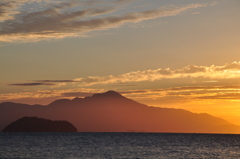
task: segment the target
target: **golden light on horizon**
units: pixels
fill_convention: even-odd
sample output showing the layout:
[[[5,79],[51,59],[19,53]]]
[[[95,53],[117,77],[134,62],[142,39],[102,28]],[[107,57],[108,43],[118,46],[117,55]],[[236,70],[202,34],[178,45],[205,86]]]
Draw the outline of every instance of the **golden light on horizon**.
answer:
[[[118,92],[126,97],[149,106],[183,109],[197,113],[207,113],[224,118],[240,125],[240,115],[238,106],[240,102],[240,68],[239,49],[240,34],[239,7],[235,1],[217,1],[211,0],[203,2],[181,1],[166,1],[152,0],[148,1],[128,0],[100,1],[84,0],[80,1],[62,0],[10,0],[1,0],[0,5],[0,70],[1,74],[0,85],[0,102],[11,102],[46,105],[58,99],[72,99],[76,97],[82,98],[111,90]]]

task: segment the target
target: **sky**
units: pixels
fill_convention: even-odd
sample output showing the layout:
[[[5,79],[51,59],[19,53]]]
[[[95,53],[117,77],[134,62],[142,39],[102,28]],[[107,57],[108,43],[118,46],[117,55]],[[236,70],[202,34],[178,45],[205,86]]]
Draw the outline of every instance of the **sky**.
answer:
[[[110,90],[114,90],[129,98],[150,106],[184,109],[197,113],[206,113],[223,118],[235,124],[240,125],[240,28],[240,0],[235,0],[1,0],[0,6],[0,103],[8,101],[21,103],[46,105],[57,99],[90,96],[95,93],[101,93]]]

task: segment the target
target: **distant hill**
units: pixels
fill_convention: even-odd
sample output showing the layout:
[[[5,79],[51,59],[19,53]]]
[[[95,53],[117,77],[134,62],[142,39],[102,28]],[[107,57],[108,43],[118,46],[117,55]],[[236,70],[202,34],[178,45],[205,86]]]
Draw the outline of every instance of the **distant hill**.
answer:
[[[54,121],[46,119],[34,117],[25,117],[13,122],[7,126],[3,129],[3,132],[77,132],[77,129],[70,123],[66,121]]]
[[[240,127],[232,124],[223,119],[212,116],[208,114],[200,114],[194,113],[181,109],[176,109],[153,107],[148,106],[129,99],[114,91],[109,91],[104,93],[96,94],[90,97],[71,99],[73,100],[63,99],[57,100],[46,106],[21,104],[8,102],[0,104],[0,130],[1,130],[10,123],[24,116],[36,116],[54,120],[66,120],[72,123],[81,132],[129,132],[127,131],[136,132],[170,132],[193,133],[240,133]]]

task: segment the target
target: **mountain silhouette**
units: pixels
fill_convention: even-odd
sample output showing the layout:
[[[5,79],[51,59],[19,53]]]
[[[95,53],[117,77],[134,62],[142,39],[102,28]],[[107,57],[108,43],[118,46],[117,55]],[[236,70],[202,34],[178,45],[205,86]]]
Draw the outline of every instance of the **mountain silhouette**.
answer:
[[[77,129],[70,123],[66,121],[54,121],[46,119],[34,117],[23,117],[23,118],[16,120],[18,121],[13,122],[7,126],[3,129],[3,132],[77,132]]]
[[[46,106],[21,104],[8,102],[0,104],[0,131],[10,123],[24,116],[36,116],[53,120],[66,120],[70,122],[81,132],[156,132],[168,132],[191,133],[240,133],[240,127],[232,124],[223,119],[212,116],[208,114],[199,114],[181,109],[161,108],[148,106],[127,98],[116,92],[112,91],[107,91],[109,92],[95,94],[91,96],[83,98],[75,98],[71,100],[67,99],[61,99],[53,102]]]

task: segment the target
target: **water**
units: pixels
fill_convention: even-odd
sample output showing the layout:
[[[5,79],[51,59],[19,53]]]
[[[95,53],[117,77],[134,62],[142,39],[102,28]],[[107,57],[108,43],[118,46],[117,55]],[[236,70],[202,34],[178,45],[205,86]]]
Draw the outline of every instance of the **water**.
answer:
[[[164,158],[225,158],[240,158],[240,135],[214,134],[184,134],[162,133],[0,133],[0,158],[23,158],[27,159],[38,158],[73,158],[96,159],[100,158],[129,159],[138,159],[145,158],[149,159]]]

